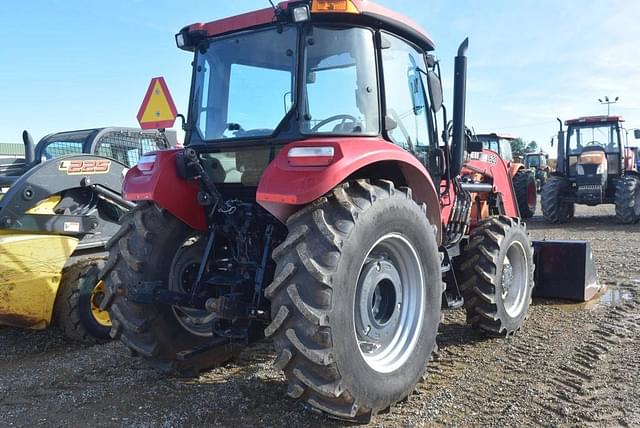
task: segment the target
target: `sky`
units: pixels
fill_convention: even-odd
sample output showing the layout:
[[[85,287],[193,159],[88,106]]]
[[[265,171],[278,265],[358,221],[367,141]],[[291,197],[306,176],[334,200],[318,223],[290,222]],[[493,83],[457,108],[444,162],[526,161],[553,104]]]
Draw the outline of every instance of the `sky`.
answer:
[[[459,43],[467,36],[471,39],[468,54],[469,75],[467,105],[467,125],[478,132],[507,132],[539,143],[548,148],[550,139],[557,131],[556,117],[565,118],[606,113],[606,107],[598,102],[598,98],[619,96],[619,102],[611,107],[611,113],[624,115],[628,129],[640,128],[640,57],[637,46],[640,36],[640,2],[629,0],[518,0],[378,0],[381,4],[411,17],[430,33],[436,44],[436,55],[442,64],[446,106],[452,110],[453,59]],[[137,126],[136,115],[152,76],[164,76],[179,111],[186,114],[189,91],[192,55],[175,48],[174,36],[183,26],[196,22],[205,22],[268,6],[268,0],[110,0],[33,0],[25,1],[5,0],[0,3],[0,142],[20,142],[22,129],[28,129],[37,140],[49,132],[104,126]]]

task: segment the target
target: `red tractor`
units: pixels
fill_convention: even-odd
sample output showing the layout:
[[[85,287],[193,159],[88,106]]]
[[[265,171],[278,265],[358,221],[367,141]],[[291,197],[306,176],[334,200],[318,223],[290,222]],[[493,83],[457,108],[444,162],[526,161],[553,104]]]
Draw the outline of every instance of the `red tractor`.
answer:
[[[494,151],[499,154],[502,159],[508,163],[510,171],[521,218],[530,218],[534,216],[537,204],[537,185],[535,175],[523,163],[514,161],[511,144],[517,137],[507,134],[489,133],[491,134],[476,134],[475,139],[483,143],[483,148]]]
[[[283,370],[289,382],[288,395],[336,418],[363,422],[408,396],[422,376],[435,346],[442,306],[465,306],[469,324],[491,335],[512,336],[522,327],[530,304],[534,280],[534,252],[524,224],[520,220],[509,168],[499,156],[472,143],[465,127],[467,40],[461,44],[455,62],[453,120],[449,124],[443,102],[439,63],[432,54],[434,43],[415,23],[367,0],[317,0],[284,2],[275,7],[209,23],[187,26],[176,35],[178,47],[194,54],[192,84],[184,149],[146,154],[124,179],[124,197],[139,204],[123,218],[121,231],[109,242],[110,256],[102,275],[109,286],[102,306],[108,308],[113,322],[112,334],[152,365],[168,371],[191,374],[231,359],[242,347],[265,336],[271,338],[277,354],[274,365]]]

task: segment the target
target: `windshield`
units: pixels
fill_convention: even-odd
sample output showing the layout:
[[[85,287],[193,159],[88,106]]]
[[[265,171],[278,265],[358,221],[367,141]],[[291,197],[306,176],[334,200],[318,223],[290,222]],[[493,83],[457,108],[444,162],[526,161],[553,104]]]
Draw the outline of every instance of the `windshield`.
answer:
[[[509,161],[513,160],[511,145],[511,141],[508,139],[491,136],[477,136],[477,140],[483,142],[483,148],[497,152],[503,160]]]
[[[580,154],[585,147],[594,146],[602,147],[608,153],[619,153],[620,149],[617,124],[598,124],[575,126],[570,127],[567,132],[568,138],[569,155],[574,154]]]
[[[540,156],[534,155],[536,156],[526,156],[525,161],[525,166],[529,168],[530,167],[537,167],[541,166],[541,160]]]
[[[306,100],[302,126],[302,133],[378,135],[379,129],[378,94],[374,45],[374,35],[372,31],[360,28],[335,28],[309,27],[305,39],[305,90]]]
[[[269,136],[273,134],[275,130],[292,107],[294,96],[295,69],[297,54],[297,28],[290,26],[286,26],[258,31],[243,33],[220,39],[213,40],[206,51],[198,53],[196,71],[192,110],[195,117],[198,134],[202,140],[213,140]]]

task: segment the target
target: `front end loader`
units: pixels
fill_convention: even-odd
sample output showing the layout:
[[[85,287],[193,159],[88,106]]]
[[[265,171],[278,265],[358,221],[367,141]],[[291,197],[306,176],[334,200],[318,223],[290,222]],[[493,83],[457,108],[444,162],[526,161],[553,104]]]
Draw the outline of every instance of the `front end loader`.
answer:
[[[105,130],[76,131],[51,135],[43,139],[36,149],[40,156],[37,161],[27,159],[20,173],[6,177],[0,205],[0,324],[35,329],[44,329],[55,320],[70,338],[82,341],[107,340],[111,324],[108,313],[99,308],[105,285],[97,279],[104,262],[104,243],[117,232],[119,217],[134,205],[120,197],[122,179],[131,163],[135,163],[148,150],[168,149],[171,145],[161,133],[119,128]],[[103,156],[82,153],[83,147],[97,153]],[[76,154],[62,155],[65,150]]]
[[[521,162],[514,159],[511,146],[512,141],[516,140],[516,137],[508,134],[491,133],[489,134],[478,134],[474,136],[475,140],[482,142],[484,148],[498,153],[502,159],[506,161],[509,165],[519,210],[521,218],[531,218],[535,213],[537,205],[537,189],[536,176]]]
[[[289,396],[334,418],[363,422],[407,397],[421,379],[435,346],[442,306],[465,308],[469,325],[491,336],[511,336],[524,326],[534,285],[534,250],[518,211],[509,165],[495,153],[472,141],[465,125],[467,39],[460,45],[455,61],[453,117],[450,126],[443,103],[440,69],[431,39],[417,24],[372,2],[357,0],[286,1],[275,7],[204,24],[187,26],[175,36],[178,47],[193,54],[193,75],[184,149],[146,154],[126,175],[122,196],[137,206],[123,217],[121,230],[108,242],[109,258],[100,277],[107,285],[102,305],[112,316],[112,334],[153,367],[187,376],[233,358],[243,347],[266,336],[272,340],[277,355],[273,364],[286,375]]]

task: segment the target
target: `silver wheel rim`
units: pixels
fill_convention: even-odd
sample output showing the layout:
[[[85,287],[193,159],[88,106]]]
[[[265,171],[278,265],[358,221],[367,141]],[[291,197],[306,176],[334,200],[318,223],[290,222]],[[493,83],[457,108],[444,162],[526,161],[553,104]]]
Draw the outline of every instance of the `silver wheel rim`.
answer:
[[[426,295],[423,271],[416,249],[403,235],[392,233],[382,237],[370,248],[361,267],[356,290],[354,306],[354,322],[359,352],[369,367],[380,373],[390,373],[403,366],[410,357],[420,336],[424,315]]]
[[[519,241],[513,241],[508,249],[502,266],[501,281],[502,291],[501,295],[504,306],[507,313],[510,317],[514,318],[520,315],[526,303],[528,284],[528,267],[525,249]]]
[[[178,306],[171,306],[174,316],[183,329],[194,335],[202,337],[209,337],[213,335],[213,322],[216,320],[214,315],[204,310],[200,310]],[[170,272],[169,286],[169,290],[182,293],[189,293],[190,281],[196,277],[200,262],[188,261],[182,265],[178,266],[177,264],[182,251],[188,251],[195,246],[198,242],[196,238],[190,238],[181,246],[173,260]],[[178,269],[181,271],[176,273],[174,269]]]

